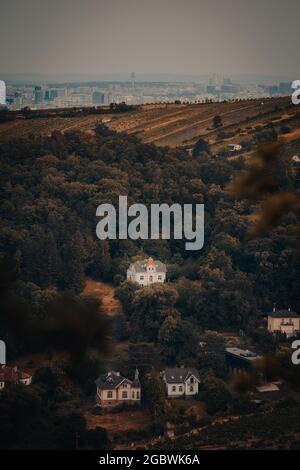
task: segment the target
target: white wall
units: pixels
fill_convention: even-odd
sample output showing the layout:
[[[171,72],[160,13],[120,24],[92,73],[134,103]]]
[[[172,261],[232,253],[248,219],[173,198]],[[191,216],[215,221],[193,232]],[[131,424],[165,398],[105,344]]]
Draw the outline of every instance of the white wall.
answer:
[[[134,271],[128,270],[127,271],[127,280],[138,283],[139,285],[146,286],[156,283],[164,283],[166,279],[166,273],[164,272],[156,272],[152,271],[143,273],[135,273]]]
[[[191,382],[191,378],[187,380],[185,384],[180,383],[172,384],[168,384],[165,382],[167,390],[167,394],[169,398],[170,397],[191,396],[198,394],[198,382],[194,377],[193,379],[193,383]],[[192,391],[190,388],[191,386],[193,389]]]
[[[197,394],[198,392],[198,383],[195,378],[193,384],[191,381],[191,377],[185,384],[185,392],[187,396],[192,396]],[[192,391],[191,389],[192,386]]]
[[[122,402],[130,401],[134,401],[139,402],[141,398],[141,389],[139,388],[133,387],[129,384],[128,383],[127,387],[122,387],[122,384],[119,388],[110,390],[102,390],[98,388],[97,389],[97,394],[99,398],[99,399],[105,402],[110,401],[112,402],[117,401],[124,401]],[[127,393],[127,397],[123,397],[123,393],[121,392],[125,392]],[[109,392],[111,392],[112,397],[109,397]]]
[[[180,384],[179,383],[175,384],[167,384],[167,393],[169,397],[174,397],[183,396],[185,393],[185,388],[184,384]],[[172,389],[175,388],[175,390]]]

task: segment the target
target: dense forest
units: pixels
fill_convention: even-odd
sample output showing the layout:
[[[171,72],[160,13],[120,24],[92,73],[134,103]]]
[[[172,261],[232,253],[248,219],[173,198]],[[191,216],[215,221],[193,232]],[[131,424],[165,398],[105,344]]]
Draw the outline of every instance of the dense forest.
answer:
[[[274,303],[279,307],[289,307],[299,311],[295,241],[291,235],[296,216],[287,214],[275,229],[259,238],[248,238],[259,203],[233,195],[227,187],[246,168],[243,158],[213,160],[205,146],[191,157],[184,149],[159,148],[143,143],[135,137],[116,133],[99,124],[95,136],[71,132],[63,134],[55,132],[50,136],[32,136],[0,145],[2,201],[0,208],[2,221],[0,245],[2,264],[13,263],[16,279],[14,290],[27,305],[24,315],[40,318],[45,316],[48,304],[61,292],[70,292],[76,295],[81,295],[86,275],[114,283],[118,286],[117,294],[123,303],[125,314],[134,321],[134,337],[168,345],[166,355],[172,357],[170,342],[176,347],[176,338],[182,342],[182,331],[190,329],[191,323],[201,328],[251,330],[264,312],[271,310]],[[95,235],[97,206],[105,201],[118,205],[118,195],[128,195],[128,202],[157,203],[205,203],[205,244],[201,251],[185,251],[184,240],[99,241]],[[124,281],[130,260],[152,255],[168,264],[168,284],[147,289],[138,289]],[[284,148],[273,171],[275,179],[282,190],[293,188],[293,177],[286,169],[286,162],[292,149]],[[14,342],[7,331],[7,342]]]
[[[188,363],[201,371],[202,381],[199,398],[205,402],[207,413],[212,416],[219,413],[253,413],[253,405],[248,398],[242,397],[225,382],[227,373],[224,358],[224,340],[206,330],[229,331],[247,335],[261,353],[276,351],[276,341],[263,329],[256,329],[262,322],[263,314],[275,305],[299,311],[297,240],[294,236],[298,210],[291,210],[291,204],[297,208],[294,173],[289,171],[289,162],[296,149],[291,145],[261,151],[263,163],[249,168],[242,157],[213,160],[206,142],[200,138],[191,157],[184,149],[173,149],[146,144],[133,136],[113,132],[100,123],[93,136],[78,132],[54,133],[50,136],[31,136],[0,145],[1,185],[0,290],[2,305],[0,320],[1,338],[5,340],[10,361],[36,351],[52,355],[54,351],[68,351],[70,358],[57,358],[52,368],[42,367],[37,370],[31,390],[18,385],[6,388],[0,397],[1,433],[3,437],[0,447],[16,448],[109,448],[110,444],[105,429],[87,430],[84,416],[78,409],[83,398],[94,394],[94,380],[104,364],[108,336],[128,343],[128,358],[116,366],[130,376],[134,365],[140,368],[143,386],[143,399],[153,417],[151,435],[160,433],[168,412],[159,375],[151,368],[155,364],[173,364]],[[185,251],[185,240],[143,240],[100,241],[96,236],[96,209],[100,203],[111,203],[118,207],[119,195],[127,195],[129,204],[140,202],[148,206],[152,203],[205,203],[205,245],[201,251]],[[167,263],[169,280],[166,284],[143,288],[126,281],[126,271],[130,261],[151,256]],[[105,317],[105,310],[100,300],[85,294],[83,290],[87,276],[114,284],[124,312],[112,324]],[[261,194],[266,190],[268,196],[261,206]],[[179,423],[187,418],[178,416]]]

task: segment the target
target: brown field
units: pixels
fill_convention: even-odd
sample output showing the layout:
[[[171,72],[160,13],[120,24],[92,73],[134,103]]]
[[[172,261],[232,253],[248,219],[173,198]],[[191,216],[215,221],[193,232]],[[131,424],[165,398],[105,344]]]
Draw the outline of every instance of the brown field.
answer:
[[[104,283],[100,281],[96,281],[91,279],[87,279],[86,282],[84,292],[87,294],[92,294],[98,297],[102,300],[103,309],[106,314],[111,317],[115,316],[119,314],[121,310],[121,305],[118,300],[114,296],[114,288],[108,284]]]
[[[186,146],[191,145],[201,136],[205,137],[210,143],[214,143],[216,139],[216,131],[212,127],[212,118],[219,113],[223,122],[223,130],[249,126],[253,124],[257,125],[275,119],[279,120],[290,115],[288,108],[291,104],[290,97],[263,100],[202,104],[183,104],[141,105],[135,110],[125,113],[104,116],[112,120],[107,124],[110,128],[120,132],[126,132],[140,137],[144,142],[159,145],[177,146],[182,145]],[[103,115],[89,115],[85,116],[68,118],[60,117],[40,118],[32,119],[18,119],[14,121],[0,124],[0,141],[5,141],[12,138],[21,137],[31,134],[39,135],[40,134],[49,135],[55,130],[66,132],[72,130],[78,130],[92,134],[96,124],[102,121]]]
[[[239,124],[244,120],[256,117],[260,112],[265,113],[274,111],[275,105],[280,106],[285,106],[290,103],[286,98],[275,100],[268,100],[262,105],[262,100],[242,102],[234,102],[218,103],[199,105],[169,105],[164,109],[149,109],[135,111],[129,116],[122,116],[110,123],[110,127],[118,131],[125,131],[130,134],[134,134],[140,137],[145,143],[154,143],[157,145],[163,145],[176,146],[190,141],[201,136],[214,136],[215,131],[212,127],[212,120],[215,115],[219,114],[222,119],[224,127]]]
[[[109,413],[101,415],[94,415],[89,412],[85,412],[85,417],[87,422],[87,426],[89,429],[93,429],[97,427],[103,427],[111,434],[122,431],[133,430],[137,431],[139,430],[146,429],[151,423],[151,417],[148,411],[142,408],[140,410],[124,411],[120,413]]]

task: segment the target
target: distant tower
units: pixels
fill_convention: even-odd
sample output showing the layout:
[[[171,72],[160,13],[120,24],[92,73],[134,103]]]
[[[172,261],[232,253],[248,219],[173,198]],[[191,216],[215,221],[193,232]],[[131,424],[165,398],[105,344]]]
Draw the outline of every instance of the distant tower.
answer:
[[[6,106],[6,86],[4,81],[0,80],[0,105]]]
[[[42,90],[41,86],[35,86],[34,93],[35,104],[36,103],[40,103],[42,100]]]
[[[135,86],[135,72],[132,72],[130,78],[131,76],[131,84],[133,90]]]

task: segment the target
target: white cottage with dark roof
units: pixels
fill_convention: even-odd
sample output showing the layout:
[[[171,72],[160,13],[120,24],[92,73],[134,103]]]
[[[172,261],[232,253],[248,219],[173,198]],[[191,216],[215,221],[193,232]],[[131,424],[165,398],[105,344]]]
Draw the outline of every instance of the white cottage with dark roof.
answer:
[[[200,382],[199,373],[195,368],[178,367],[176,368],[168,368],[162,373],[162,377],[166,387],[167,396],[170,398],[191,397],[198,394],[198,386]]]
[[[166,271],[167,273],[166,265],[160,261],[154,259],[150,257],[150,258],[135,262],[130,265],[127,271],[127,280],[137,283],[142,286],[147,286],[151,285],[155,283],[164,283],[166,279]]]
[[[284,334],[288,337],[292,337],[298,335],[300,332],[300,315],[293,311],[289,309],[285,310],[277,310],[274,308],[273,312],[267,313],[268,321],[268,331],[273,334]]]
[[[135,403],[140,403],[141,397],[141,387],[138,369],[136,369],[133,382],[130,380],[124,377],[118,372],[111,371],[101,375],[99,377],[96,381],[97,393],[97,401],[102,406],[112,406],[124,403],[134,404]]]

